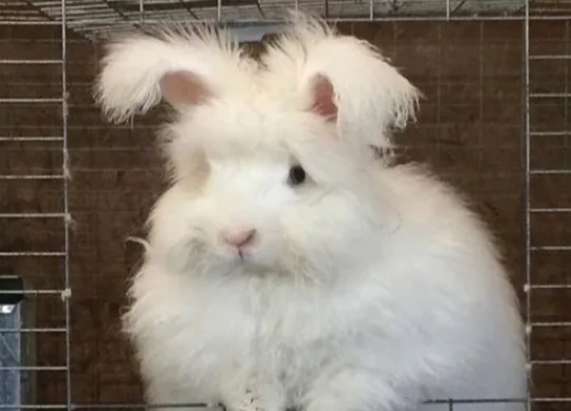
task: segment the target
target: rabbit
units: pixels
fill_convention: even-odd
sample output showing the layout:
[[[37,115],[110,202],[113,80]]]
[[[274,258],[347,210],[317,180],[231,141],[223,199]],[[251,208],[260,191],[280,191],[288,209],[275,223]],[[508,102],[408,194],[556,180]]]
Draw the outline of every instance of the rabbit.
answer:
[[[413,164],[397,165],[377,154],[392,149],[394,132],[414,119],[421,93],[369,43],[341,34],[320,20],[298,14],[256,60],[245,54],[231,31],[204,25],[188,25],[121,37],[109,44],[96,85],[96,98],[108,118],[119,123],[164,101],[172,108],[172,117],[159,133],[171,183],[151,212],[144,259],[130,289],[130,304],[124,318],[125,330],[134,343],[149,402],[163,404],[186,403],[224,404],[229,411],[390,411],[449,410],[441,399],[526,398],[527,386],[524,335],[517,300],[491,233],[462,196],[424,168]],[[523,401],[455,404],[457,411],[522,411]]]

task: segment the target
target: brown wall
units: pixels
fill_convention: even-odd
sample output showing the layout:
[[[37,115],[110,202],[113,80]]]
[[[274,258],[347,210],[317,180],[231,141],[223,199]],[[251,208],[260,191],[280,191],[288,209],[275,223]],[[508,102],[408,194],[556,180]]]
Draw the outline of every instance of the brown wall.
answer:
[[[523,59],[522,26],[520,22],[490,22],[343,24],[340,29],[373,42],[425,93],[418,122],[398,137],[402,161],[423,160],[472,199],[473,205],[492,226],[503,247],[505,258],[519,291],[524,280],[523,191]],[[141,235],[143,222],[162,185],[163,170],[155,149],[153,131],[161,116],[159,110],[147,117],[136,119],[133,126],[112,127],[103,120],[90,95],[100,51],[97,45],[70,34],[68,76],[71,105],[68,132],[71,164],[70,207],[75,222],[71,238],[71,284],[74,292],[71,305],[73,396],[75,402],[140,402],[141,388],[129,347],[119,330],[119,320],[125,304],[126,288],[142,252],[138,246],[124,241],[128,236]],[[61,136],[61,110],[57,104],[0,104],[0,136]],[[63,199],[60,181],[0,181],[0,212],[45,212],[62,210]],[[0,142],[0,174],[60,173],[62,159],[60,142],[38,143]],[[56,220],[0,220],[0,250],[59,250],[63,243],[63,223]],[[59,66],[0,66],[0,97],[59,97],[61,89]],[[46,27],[0,27],[0,58],[58,58],[60,54],[59,32]],[[63,262],[62,258],[0,257],[0,273],[23,274],[31,288],[63,288]],[[571,177],[537,176],[532,178],[532,204],[537,207],[571,207]],[[533,138],[532,167],[571,168],[571,136],[549,137]],[[571,321],[568,290],[533,290],[531,310],[533,321]],[[534,330],[532,348],[534,359],[571,358],[571,329],[546,327]],[[570,253],[534,253],[532,271],[534,284],[556,284],[569,282]],[[568,52],[571,47],[568,22],[537,23],[532,26],[532,53]],[[566,214],[534,216],[533,244],[571,244],[571,218]],[[571,120],[561,99],[548,99],[532,106],[532,130],[571,130]],[[534,366],[536,396],[571,396],[571,379],[566,366]],[[536,91],[563,91],[569,78],[570,63],[547,61],[532,64],[532,85]],[[37,365],[62,365],[65,361],[64,336],[60,334],[37,334]],[[40,296],[33,299],[36,326],[64,326],[65,314],[59,297]],[[64,373],[40,372],[37,403],[63,402],[65,395]],[[562,409],[545,405],[536,410]]]

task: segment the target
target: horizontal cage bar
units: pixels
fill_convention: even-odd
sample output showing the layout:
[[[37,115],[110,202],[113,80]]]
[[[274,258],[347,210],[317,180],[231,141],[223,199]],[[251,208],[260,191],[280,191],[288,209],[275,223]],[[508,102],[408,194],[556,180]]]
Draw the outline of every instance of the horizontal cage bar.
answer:
[[[64,295],[69,292],[68,290],[48,289],[25,289],[23,290],[1,290],[0,294],[14,294],[35,295]]]
[[[531,327],[552,327],[556,328],[561,327],[571,327],[571,322],[567,321],[562,321],[558,322],[532,322],[528,324]]]
[[[529,363],[532,365],[564,365],[571,364],[571,359],[561,359],[559,360],[534,360]]]
[[[8,257],[31,256],[46,257],[59,256],[66,256],[66,252],[60,251],[2,251],[0,253],[0,257]]]
[[[571,131],[562,130],[560,131],[531,131],[530,134],[532,136],[562,136],[571,135]]]
[[[0,213],[0,218],[9,219],[13,219],[34,218],[64,218],[70,216],[63,213]]]
[[[560,246],[533,246],[532,245],[531,250],[538,251],[544,250],[551,251],[571,251],[571,246],[562,245]]]
[[[569,98],[571,97],[571,93],[531,93],[529,94],[530,98]]]
[[[8,409],[13,410],[17,407],[18,410],[29,409],[60,409],[67,410],[68,406],[66,405],[50,404],[39,404],[35,405],[25,404],[0,404],[0,409]]]
[[[68,367],[64,366],[0,366],[0,371],[56,371],[66,371]]]
[[[252,18],[224,18],[218,19],[214,18],[202,19],[191,18],[185,19],[173,19],[167,20],[145,19],[142,23],[138,17],[133,16],[132,20],[127,20],[114,17],[107,19],[73,19],[66,26],[70,28],[76,28],[89,29],[89,25],[100,25],[109,26],[121,23],[131,23],[131,25],[158,25],[188,23],[235,23],[239,24],[254,23],[268,23],[275,24],[284,23],[286,19]],[[331,16],[322,20],[332,23],[347,22],[391,22],[400,21],[404,22],[409,21],[520,21],[525,20],[525,16],[520,16],[514,15],[510,16],[490,15],[452,15],[448,17],[444,14],[438,15],[383,16],[363,17],[344,17],[340,16],[336,17]],[[38,22],[6,21],[0,21],[0,26],[21,25],[33,25],[37,24],[46,25],[61,25],[61,23],[48,21]],[[530,20],[540,20],[563,21],[571,19],[571,16],[554,16],[530,16]]]
[[[562,60],[571,59],[571,55],[553,54],[555,55],[531,55],[529,56],[530,60]]]
[[[64,175],[56,174],[48,174],[44,175],[0,175],[0,180],[45,180],[64,179],[65,177]]]
[[[537,174],[535,175],[542,174],[571,174],[571,169],[533,169],[535,170],[530,170],[530,174]]]
[[[61,98],[0,98],[0,104],[3,103],[13,103],[11,104],[20,103],[61,103],[65,100]]]
[[[525,288],[536,289],[571,289],[571,284],[539,284],[535,285],[532,285]]]
[[[535,213],[564,213],[571,212],[571,208],[567,208],[563,207],[564,208],[532,208],[531,207],[530,212]]]
[[[482,404],[486,404],[509,403],[524,403],[528,402],[528,398],[471,398],[469,399],[442,399],[428,400],[423,402],[426,404]]]
[[[50,25],[61,26],[61,22],[56,21],[34,20],[2,20],[4,21],[0,21],[0,26],[25,25],[31,26],[38,25]]]
[[[571,403],[571,397],[533,397],[535,398],[530,398],[530,402],[547,403]]]
[[[0,141],[4,141],[25,142],[35,142],[46,141],[44,142],[51,141],[63,141],[63,137],[0,137]]]
[[[38,65],[43,64],[62,64],[64,60],[58,59],[35,60],[31,59],[23,59],[19,60],[15,59],[0,59],[0,64],[8,64],[13,65],[11,64],[20,65],[36,64]]]
[[[51,327],[53,328],[0,328],[0,334],[3,333],[9,334],[16,333],[63,333],[67,332],[67,329],[62,327],[57,328]],[[0,293],[1,294],[4,292]]]

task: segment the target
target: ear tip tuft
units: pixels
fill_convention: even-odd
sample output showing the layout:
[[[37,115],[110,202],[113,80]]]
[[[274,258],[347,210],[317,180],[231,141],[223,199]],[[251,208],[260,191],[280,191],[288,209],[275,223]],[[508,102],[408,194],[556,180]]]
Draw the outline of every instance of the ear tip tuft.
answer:
[[[236,43],[228,33],[219,31],[209,26],[183,25],[179,27],[162,27],[144,32],[139,31],[124,33],[107,43],[105,55],[102,60],[101,69],[94,91],[95,101],[100,105],[105,116],[114,123],[124,122],[135,114],[144,113],[162,100],[161,80],[168,72],[181,71],[202,73],[214,84],[218,81],[230,82],[224,76],[229,78],[238,77],[236,63],[238,56]],[[195,79],[180,89],[167,87],[170,92],[165,100],[179,104],[179,97],[190,97],[191,102],[203,101],[207,95],[205,83]]]

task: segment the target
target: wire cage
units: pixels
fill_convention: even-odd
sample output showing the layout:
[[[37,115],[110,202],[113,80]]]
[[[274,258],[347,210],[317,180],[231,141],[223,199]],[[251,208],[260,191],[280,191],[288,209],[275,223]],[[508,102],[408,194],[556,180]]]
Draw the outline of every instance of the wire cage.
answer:
[[[128,347],[118,328],[129,273],[140,252],[122,239],[137,232],[161,186],[160,162],[154,153],[153,132],[161,117],[160,109],[125,126],[111,126],[103,121],[91,98],[91,84],[96,73],[101,41],[111,32],[133,26],[186,21],[213,21],[236,27],[252,43],[282,20],[287,9],[307,10],[337,24],[340,30],[366,39],[379,46],[427,96],[418,123],[399,137],[402,158],[423,159],[475,198],[478,209],[492,223],[505,245],[506,260],[521,298],[527,336],[529,374],[533,381],[528,398],[426,399],[459,411],[466,403],[494,404],[498,402],[520,402],[533,411],[570,410],[571,402],[571,317],[568,303],[571,287],[571,118],[569,110],[571,72],[571,0],[50,0],[0,0],[0,277],[24,276],[25,289],[11,290],[0,287],[0,296],[22,293],[34,315],[22,315],[21,307],[0,314],[0,409],[148,409],[162,406],[142,404],[141,386]],[[8,378],[34,385],[33,389],[6,392]],[[10,363],[2,354],[16,347]]]

